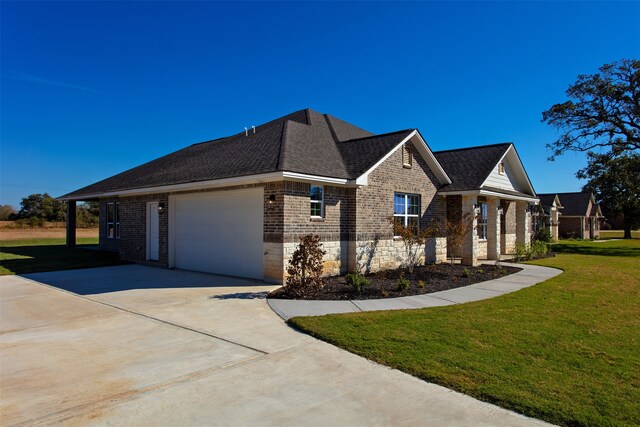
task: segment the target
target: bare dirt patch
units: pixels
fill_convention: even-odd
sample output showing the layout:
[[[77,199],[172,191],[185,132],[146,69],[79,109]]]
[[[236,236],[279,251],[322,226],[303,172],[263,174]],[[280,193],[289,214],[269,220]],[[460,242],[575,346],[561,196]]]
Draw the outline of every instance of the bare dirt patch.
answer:
[[[23,229],[0,227],[0,240],[14,240],[29,239],[52,238],[66,238],[66,232],[65,228],[25,228]],[[76,238],[97,238],[99,234],[99,228],[89,228],[87,229],[76,229]]]

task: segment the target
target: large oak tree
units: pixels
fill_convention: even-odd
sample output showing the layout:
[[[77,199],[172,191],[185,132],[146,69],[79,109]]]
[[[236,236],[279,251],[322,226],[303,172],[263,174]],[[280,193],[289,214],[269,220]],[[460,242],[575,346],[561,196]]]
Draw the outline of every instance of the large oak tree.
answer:
[[[562,103],[556,104],[542,114],[542,121],[560,130],[561,134],[557,140],[547,145],[551,153],[550,160],[568,151],[610,150],[615,155],[640,149],[640,60],[625,59],[600,67],[600,73],[578,76],[577,81],[566,90],[568,100]]]

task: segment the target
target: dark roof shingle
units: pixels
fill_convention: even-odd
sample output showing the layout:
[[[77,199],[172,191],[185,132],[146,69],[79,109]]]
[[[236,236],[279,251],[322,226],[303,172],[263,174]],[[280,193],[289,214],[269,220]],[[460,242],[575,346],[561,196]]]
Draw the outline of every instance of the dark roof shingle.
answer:
[[[478,190],[507,150],[512,145],[510,142],[491,145],[458,149],[451,150],[439,151],[433,153],[437,160],[450,178],[453,183],[443,186],[440,191],[455,191]]]
[[[256,127],[254,134],[250,129],[248,135],[242,132],[235,135],[195,144],[67,194],[62,198],[73,198],[98,195],[104,193],[188,183],[283,171],[346,179],[355,179],[378,161],[394,146],[402,141],[411,131],[404,131],[374,136],[373,134],[334,117],[307,109],[295,112]]]
[[[593,193],[587,192],[572,192],[570,193],[555,193],[558,195],[560,202],[563,207],[562,214],[564,216],[589,216],[589,204]]]

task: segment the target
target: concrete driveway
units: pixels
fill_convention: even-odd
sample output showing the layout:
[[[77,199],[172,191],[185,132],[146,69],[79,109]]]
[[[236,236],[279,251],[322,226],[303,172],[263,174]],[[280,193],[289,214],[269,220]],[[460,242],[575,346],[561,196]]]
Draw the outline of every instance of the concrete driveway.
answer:
[[[131,425],[499,425],[540,425],[544,424],[370,362],[290,329],[268,306],[263,296],[274,287],[260,283],[211,275],[131,265],[0,278],[0,424]]]

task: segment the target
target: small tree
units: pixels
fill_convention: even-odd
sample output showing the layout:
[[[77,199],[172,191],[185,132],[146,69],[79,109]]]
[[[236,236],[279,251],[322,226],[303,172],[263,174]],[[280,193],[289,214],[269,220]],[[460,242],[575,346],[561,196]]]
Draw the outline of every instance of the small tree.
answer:
[[[300,242],[296,250],[289,261],[287,270],[288,276],[286,280],[286,287],[296,296],[303,296],[306,290],[310,287],[323,287],[323,282],[322,277],[323,267],[322,259],[326,252],[322,248],[322,244],[318,235],[306,235],[300,238]]]
[[[437,235],[438,227],[431,226],[424,229],[420,229],[415,226],[406,226],[396,223],[393,216],[392,216],[387,219],[393,227],[394,236],[399,236],[403,242],[406,256],[406,264],[410,273],[413,273],[415,267],[421,263],[423,249],[427,239],[436,235]]]
[[[444,234],[446,235],[450,253],[451,264],[452,266],[456,255],[459,255],[460,248],[463,246],[465,238],[472,230],[472,216],[468,211],[458,220],[452,220],[446,219],[444,227]]]

